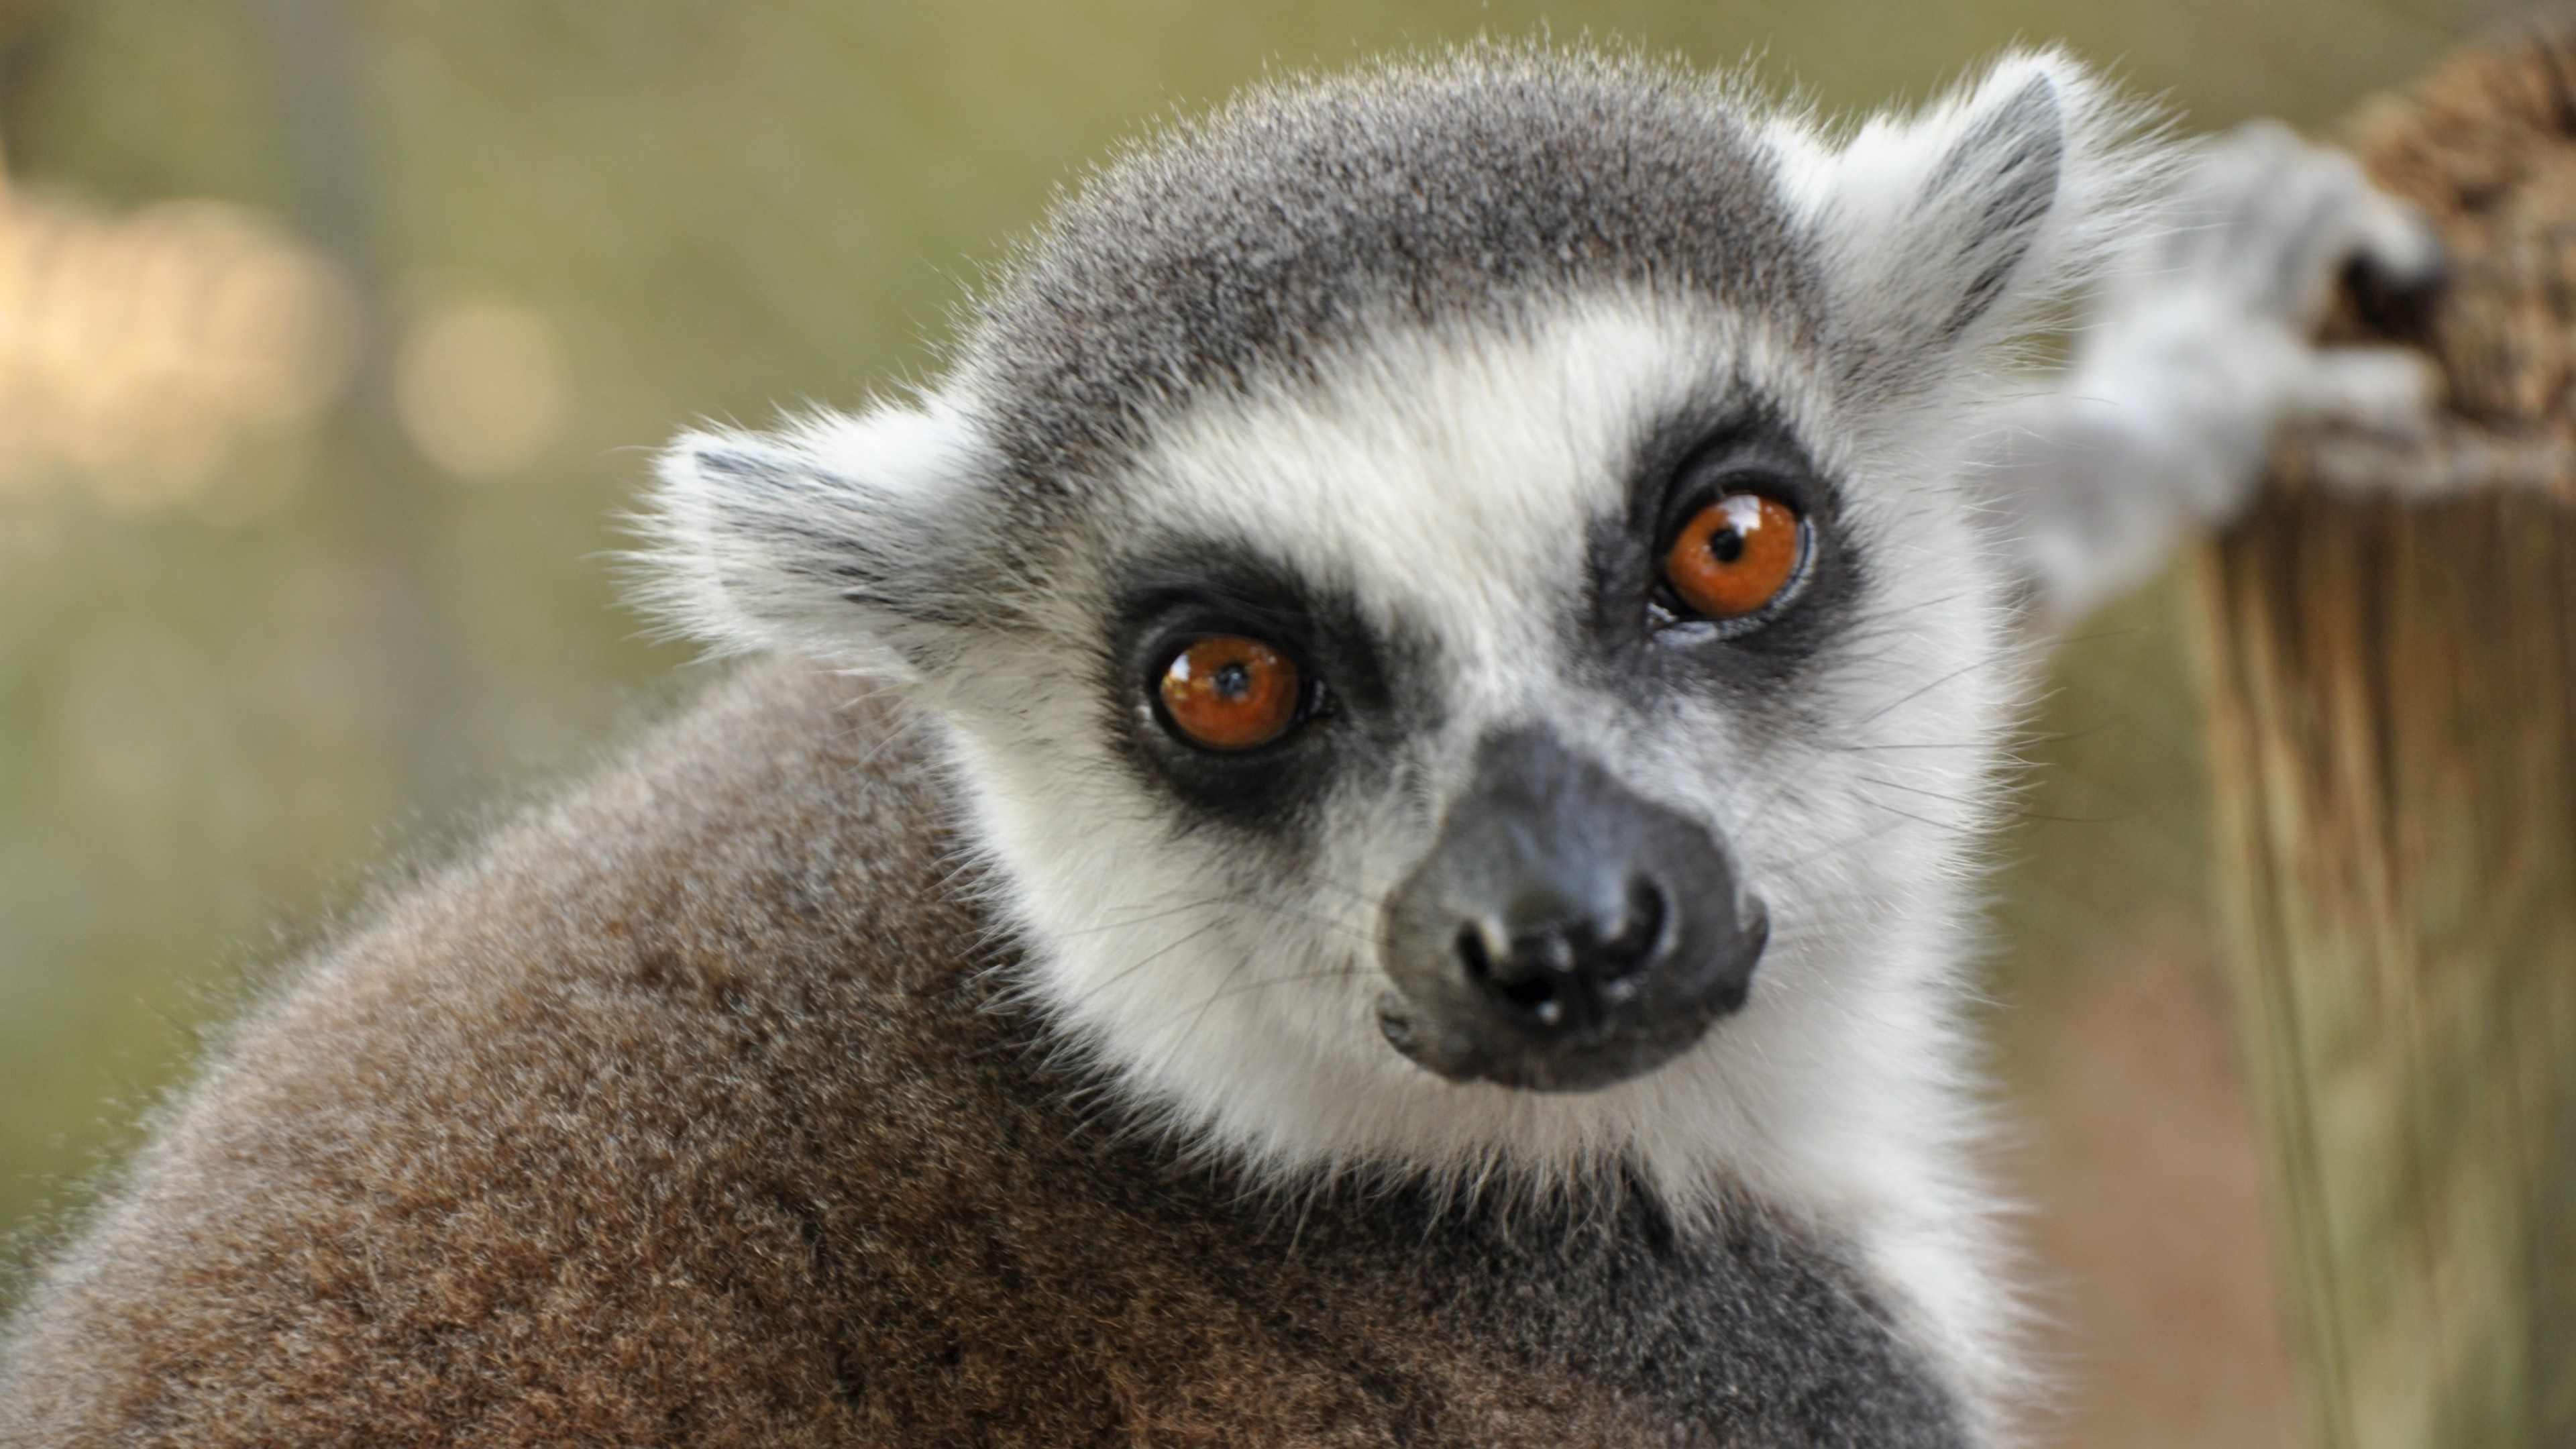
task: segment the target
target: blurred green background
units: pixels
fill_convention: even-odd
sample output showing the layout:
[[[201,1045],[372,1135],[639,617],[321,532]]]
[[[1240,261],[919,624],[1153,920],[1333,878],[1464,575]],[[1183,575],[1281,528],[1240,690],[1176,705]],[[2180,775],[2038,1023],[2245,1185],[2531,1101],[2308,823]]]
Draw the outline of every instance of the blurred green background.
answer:
[[[701,415],[754,421],[799,400],[845,403],[919,369],[979,267],[1106,147],[1155,114],[1201,107],[1252,76],[1492,33],[1613,36],[1798,83],[1837,108],[1924,94],[2008,40],[2064,38],[2203,130],[2258,113],[2322,122],[2367,88],[2405,78],[2500,8],[2486,0],[2303,0],[1572,3],[875,3],[841,0],[0,0],[0,136],[10,180],[0,224],[0,1234],[19,1265],[63,1222],[228,1005],[379,886],[587,759],[688,686],[687,650],[645,643],[612,586],[616,523],[653,443]],[[2277,1341],[2134,1388],[2134,1340],[2261,1338],[2275,1313],[2263,1257],[2260,1163],[2230,1063],[2202,908],[2197,763],[2176,590],[2169,582],[2109,610],[2062,653],[2028,753],[2041,767],[2000,876],[1996,984],[2001,1055],[2030,1127],[2021,1157],[2073,1381],[2066,1434],[2111,1443],[2149,1419],[2183,1434],[2198,1398],[2219,1442],[2263,1443],[2287,1421]],[[2207,1120],[2122,1118],[2183,1071]],[[2206,1205],[2123,1226],[2137,1198]]]

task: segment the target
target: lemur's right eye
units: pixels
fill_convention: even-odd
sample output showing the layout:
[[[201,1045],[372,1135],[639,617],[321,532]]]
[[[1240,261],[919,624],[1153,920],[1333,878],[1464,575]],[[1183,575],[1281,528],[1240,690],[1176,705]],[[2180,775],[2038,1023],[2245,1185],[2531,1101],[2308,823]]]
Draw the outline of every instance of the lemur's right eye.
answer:
[[[1721,622],[1753,615],[1777,600],[1798,579],[1808,551],[1807,526],[1796,510],[1767,494],[1738,490],[1704,505],[1683,525],[1663,560],[1666,579],[1678,599],[1705,618]]]
[[[1286,655],[1258,641],[1239,636],[1215,636],[1190,643],[1168,661],[1158,685],[1165,714],[1178,735],[1206,749],[1231,752],[1254,749],[1278,739],[1297,722],[1308,694],[1299,668]]]

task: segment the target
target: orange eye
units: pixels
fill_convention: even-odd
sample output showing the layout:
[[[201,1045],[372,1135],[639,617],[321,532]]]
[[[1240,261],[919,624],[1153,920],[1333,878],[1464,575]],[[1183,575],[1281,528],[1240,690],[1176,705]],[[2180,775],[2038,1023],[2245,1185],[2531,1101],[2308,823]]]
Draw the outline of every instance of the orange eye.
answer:
[[[1207,748],[1226,751],[1250,750],[1277,739],[1297,721],[1303,685],[1298,667],[1278,651],[1247,637],[1220,636],[1194,642],[1173,658],[1159,683],[1161,697],[1171,721],[1188,740]]]
[[[1697,511],[1674,541],[1665,559],[1665,575],[1682,602],[1708,618],[1722,620],[1753,614],[1774,600],[1797,574],[1805,551],[1804,525],[1798,514],[1785,504],[1761,494],[1740,491],[1721,498]]]

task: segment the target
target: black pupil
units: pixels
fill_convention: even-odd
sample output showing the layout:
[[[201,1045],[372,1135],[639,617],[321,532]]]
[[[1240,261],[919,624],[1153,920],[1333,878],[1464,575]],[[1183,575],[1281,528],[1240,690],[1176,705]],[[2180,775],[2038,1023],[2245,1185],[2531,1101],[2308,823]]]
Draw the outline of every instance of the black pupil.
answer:
[[[1731,564],[1737,561],[1743,553],[1745,546],[1744,536],[1737,528],[1730,526],[1712,534],[1708,541],[1708,550],[1720,563]]]
[[[1248,663],[1241,661],[1230,661],[1217,668],[1211,680],[1212,687],[1221,696],[1230,700],[1241,700],[1252,692],[1252,676]]]

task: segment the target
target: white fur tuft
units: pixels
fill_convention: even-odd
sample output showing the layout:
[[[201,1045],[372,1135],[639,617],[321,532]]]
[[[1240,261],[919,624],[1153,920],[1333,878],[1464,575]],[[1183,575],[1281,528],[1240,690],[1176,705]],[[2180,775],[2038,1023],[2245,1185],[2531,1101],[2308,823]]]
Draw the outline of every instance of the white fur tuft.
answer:
[[[922,576],[935,571],[943,518],[973,508],[974,442],[964,420],[953,408],[885,406],[856,417],[818,411],[769,434],[727,429],[684,433],[664,451],[636,531],[644,538],[633,596],[674,631],[732,653],[782,647],[896,680],[915,673],[928,606],[950,590]]]
[[[1792,204],[1808,220],[1844,325],[1864,331],[1872,349],[1901,364],[2015,338],[2074,288],[2089,283],[2149,214],[2172,158],[2151,136],[2151,112],[2119,97],[2064,51],[2008,54],[1978,79],[1912,116],[1873,116],[1839,141],[1795,117],[1774,122],[1772,130]]]

